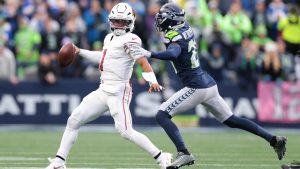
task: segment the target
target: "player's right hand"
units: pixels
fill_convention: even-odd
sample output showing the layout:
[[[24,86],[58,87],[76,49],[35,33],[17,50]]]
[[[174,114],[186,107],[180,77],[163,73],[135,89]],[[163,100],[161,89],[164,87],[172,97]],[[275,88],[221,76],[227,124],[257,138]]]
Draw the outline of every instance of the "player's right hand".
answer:
[[[148,91],[150,94],[152,91],[159,92],[161,91],[165,88],[163,87],[157,83],[152,83],[150,86],[149,90]]]
[[[75,54],[78,55],[80,51],[80,47],[79,49],[76,45],[73,44],[73,45],[75,49]]]

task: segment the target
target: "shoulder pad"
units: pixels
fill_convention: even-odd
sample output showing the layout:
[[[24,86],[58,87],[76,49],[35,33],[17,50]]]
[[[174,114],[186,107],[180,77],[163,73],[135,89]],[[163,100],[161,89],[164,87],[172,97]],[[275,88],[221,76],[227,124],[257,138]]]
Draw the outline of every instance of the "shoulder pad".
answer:
[[[165,37],[168,37],[166,38],[171,39],[175,36],[179,34],[178,32],[174,31],[170,31],[166,33]]]
[[[166,39],[168,39],[170,41],[175,42],[181,39],[182,39],[182,38],[181,34],[175,31],[170,31],[166,33],[165,38]]]

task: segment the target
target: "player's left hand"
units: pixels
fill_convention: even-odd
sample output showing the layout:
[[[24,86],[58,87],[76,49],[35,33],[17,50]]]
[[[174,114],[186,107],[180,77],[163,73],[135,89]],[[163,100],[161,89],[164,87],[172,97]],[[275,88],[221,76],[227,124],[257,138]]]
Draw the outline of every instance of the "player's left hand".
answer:
[[[165,88],[163,87],[157,83],[152,83],[154,84],[151,84],[149,89],[148,92],[151,93],[152,91],[159,92],[163,90]]]
[[[143,56],[149,58],[151,57],[151,52],[147,50],[146,50],[139,45],[134,43],[125,43],[124,46],[125,52],[130,54],[134,56]]]

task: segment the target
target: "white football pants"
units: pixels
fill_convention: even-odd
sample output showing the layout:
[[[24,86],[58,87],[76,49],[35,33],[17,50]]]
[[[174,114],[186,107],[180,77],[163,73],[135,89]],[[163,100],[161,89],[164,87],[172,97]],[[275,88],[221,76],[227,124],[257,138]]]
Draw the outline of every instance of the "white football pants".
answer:
[[[114,120],[116,129],[120,133],[123,138],[128,140],[136,144],[147,152],[154,158],[160,151],[146,136],[138,132],[132,128],[132,124],[131,113],[129,109],[129,105],[131,101],[132,89],[128,83],[119,83],[113,86],[110,85],[111,89],[115,90],[112,92],[107,92],[102,89],[101,85],[97,90],[92,92],[85,97],[77,108],[73,111],[71,115],[68,119],[67,125],[62,138],[59,150],[56,154],[66,159],[72,146],[77,139],[79,127],[97,118],[107,111],[109,111]]]

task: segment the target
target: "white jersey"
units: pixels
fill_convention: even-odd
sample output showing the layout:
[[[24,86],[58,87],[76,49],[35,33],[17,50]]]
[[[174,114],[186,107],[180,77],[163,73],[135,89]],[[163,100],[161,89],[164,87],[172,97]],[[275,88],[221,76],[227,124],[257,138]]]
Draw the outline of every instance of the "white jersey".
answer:
[[[139,58],[134,58],[125,52],[124,48],[124,44],[127,43],[136,43],[140,45],[141,45],[141,39],[136,35],[132,33],[127,33],[121,36],[115,36],[112,32],[105,37],[101,60],[100,59],[99,67],[101,74],[101,80],[105,82],[115,81],[124,82],[128,82],[132,74],[134,64],[136,59],[138,59]]]
[[[101,74],[101,83],[100,88],[105,91],[110,93],[114,93],[118,91],[118,87],[116,86],[128,83],[132,75],[133,70],[133,66],[137,58],[141,57],[143,56],[139,56],[135,58],[127,53],[125,51],[124,47],[125,43],[134,43],[141,46],[141,39],[136,35],[132,33],[127,33],[120,36],[115,36],[112,32],[106,36],[104,40],[104,44],[102,54],[102,56],[100,60],[99,67]]]

